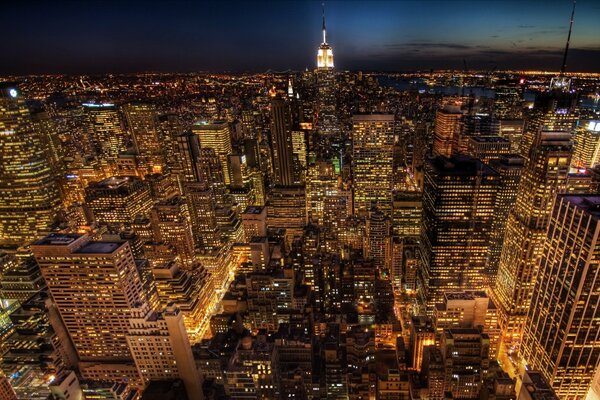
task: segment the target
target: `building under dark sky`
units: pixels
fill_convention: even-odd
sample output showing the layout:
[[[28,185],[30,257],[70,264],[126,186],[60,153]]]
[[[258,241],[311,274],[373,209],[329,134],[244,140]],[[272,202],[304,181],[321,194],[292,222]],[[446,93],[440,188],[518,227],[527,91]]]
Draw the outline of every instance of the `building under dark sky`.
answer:
[[[50,2],[13,2],[4,6],[0,18],[0,31],[4,39],[0,44],[4,62],[0,66],[0,74],[137,72],[142,71],[257,71],[314,68],[314,47],[320,43],[321,3],[317,1],[127,1],[59,1]],[[336,65],[339,69],[396,70],[463,68],[463,59],[471,69],[538,68],[556,70],[560,67],[562,50],[566,39],[571,5],[570,0],[478,1],[331,1],[327,2],[328,39],[336,51]],[[592,0],[578,2],[568,69],[572,71],[592,71],[600,68],[600,25],[600,4]]]

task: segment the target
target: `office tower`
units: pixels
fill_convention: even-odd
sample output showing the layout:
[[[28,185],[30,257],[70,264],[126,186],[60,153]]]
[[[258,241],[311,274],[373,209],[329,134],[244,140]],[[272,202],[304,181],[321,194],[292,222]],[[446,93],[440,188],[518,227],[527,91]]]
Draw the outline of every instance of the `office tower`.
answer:
[[[164,242],[170,244],[179,258],[182,264],[187,268],[191,268],[195,262],[195,245],[190,214],[187,202],[180,195],[166,200],[160,201],[153,206],[150,213],[150,220],[152,224],[155,242]]]
[[[537,273],[538,263],[542,250],[542,245],[550,216],[555,195],[564,190],[571,157],[571,134],[564,132],[556,132],[539,130],[528,163],[522,173],[515,205],[510,212],[506,224],[504,240],[494,290],[494,300],[498,308],[503,337],[507,342],[517,343],[521,337],[523,324],[531,303],[531,296]]]
[[[198,181],[204,186],[213,190],[217,203],[223,205],[225,200],[226,188],[225,171],[222,166],[220,158],[212,148],[201,148],[196,162],[198,171]]]
[[[185,196],[189,206],[191,220],[195,244],[205,250],[214,250],[220,247],[222,243],[216,217],[216,203],[214,193],[211,188],[206,188],[204,184],[200,183],[190,183],[185,186]]]
[[[181,117],[177,113],[169,112],[170,113],[165,113],[158,116],[158,123],[160,132],[159,136],[163,139],[164,143],[162,145],[165,164],[166,167],[169,172],[175,172],[179,166],[179,161],[178,136],[184,133],[185,128]]]
[[[155,201],[164,201],[181,195],[180,189],[177,181],[177,177],[167,171],[165,174],[150,174],[145,176],[145,183],[148,185],[150,197]]]
[[[542,399],[549,400],[558,400],[560,399],[543,375],[540,371],[525,371],[522,381],[521,389],[518,394],[518,400],[538,400]]]
[[[521,140],[519,153],[529,162],[530,157],[530,153],[538,137],[540,131],[552,131],[556,132],[561,131],[567,133],[572,134],[578,118],[577,109],[577,95],[573,92],[565,91],[561,89],[551,88],[550,90],[541,93],[537,95],[533,111],[526,123],[522,139]]]
[[[149,194],[148,187],[139,178],[130,176],[114,176],[98,182],[92,182],[86,189],[86,195],[85,199],[86,203],[93,215],[95,222],[101,225],[105,225],[114,230],[118,230],[124,226],[132,223],[137,216],[149,216],[152,203]]]
[[[60,195],[57,183],[48,162],[48,152],[38,132],[33,127],[30,113],[17,87],[8,83],[1,83],[0,88],[0,152],[2,159],[0,166],[0,245],[16,247],[39,237],[40,233],[48,232],[50,226],[54,221],[60,205]]]
[[[306,134],[306,130],[295,129],[291,131],[292,145],[292,150],[294,157],[294,159],[298,161],[299,165],[302,169],[306,169],[307,165],[307,153]]]
[[[510,141],[500,136],[472,136],[468,138],[468,146],[467,153],[471,156],[479,159],[485,163],[488,163],[491,159],[500,157],[510,153]]]
[[[306,178],[306,206],[308,218],[311,222],[322,226],[324,223],[324,210],[326,200],[338,192],[338,179],[334,174],[333,167],[330,162],[322,161],[318,161],[315,163],[311,163],[308,167]]]
[[[103,242],[91,241],[87,235],[52,234],[32,244],[31,249],[38,263],[71,341],[76,350],[80,363],[89,362],[94,370],[97,364],[108,363],[105,374],[113,374],[110,379],[119,380],[118,375],[132,373],[131,368],[114,368],[114,364],[126,364],[132,361],[126,340],[129,327],[129,320],[132,310],[145,301],[142,285],[130,247],[128,242]]]
[[[152,103],[133,102],[126,104],[122,107],[126,120],[129,133],[132,139],[134,150],[139,160],[140,165],[149,173],[158,173],[162,171],[164,163],[164,142],[161,137],[157,112],[155,107]]]
[[[263,173],[259,170],[255,169],[249,173],[248,179],[249,185],[251,189],[254,193],[254,199],[255,197],[254,205],[264,206],[265,202],[266,195],[264,179],[263,178]]]
[[[372,259],[375,267],[381,271],[384,267],[388,266],[388,259],[391,253],[391,222],[389,218],[385,216],[382,212],[375,208],[370,211],[366,220],[365,229],[366,241],[364,251],[365,258]]]
[[[435,329],[430,318],[423,316],[414,316],[411,318],[410,333],[410,350],[412,357],[412,370],[420,371],[422,367],[423,358],[426,347],[431,346],[435,346]]]
[[[255,236],[267,236],[267,211],[266,207],[258,206],[248,206],[242,214],[242,223],[244,230],[245,237],[245,241],[248,242]]]
[[[238,154],[231,154],[228,158],[230,178],[230,187],[237,189],[243,188],[248,177],[248,167],[246,161],[246,156]]]
[[[445,331],[442,336],[440,345],[445,366],[446,371],[445,390],[452,392],[453,398],[458,399],[477,399],[490,363],[489,356],[489,337],[479,329],[461,328],[453,328]]]
[[[219,160],[223,171],[224,179],[226,185],[230,184],[229,175],[228,155],[232,153],[232,147],[230,127],[226,121],[196,121],[192,127],[192,132],[198,136],[199,144],[201,149],[212,149]]]
[[[524,327],[523,340],[520,352],[529,369],[539,371],[550,384],[559,398],[570,399],[585,398],[599,367],[600,355],[599,336],[600,312],[597,306],[600,296],[600,277],[597,259],[600,254],[600,195],[558,195],[550,216],[547,234],[540,251],[539,269],[531,298],[531,304]]]
[[[459,152],[458,151],[459,142],[462,129],[463,114],[458,106],[447,105],[447,106],[436,111],[435,130],[433,150],[433,155],[449,157]]]
[[[492,277],[496,276],[499,264],[506,227],[506,222],[508,218],[509,212],[515,204],[519,183],[524,166],[524,158],[515,154],[507,154],[491,160],[488,165],[500,174],[500,186],[498,190],[496,201],[495,214],[488,265],[489,272]]]
[[[140,375],[146,383],[150,381],[165,381],[178,379],[182,380],[186,389],[188,400],[202,400],[203,396],[201,380],[184,325],[182,313],[176,306],[169,306],[162,313],[142,310],[134,313],[130,320],[131,324],[127,338],[127,343]]]
[[[573,156],[571,166],[578,169],[583,169],[592,168],[600,162],[600,121],[590,121],[585,125],[581,126],[574,130],[573,140],[574,142]]]
[[[325,136],[336,136],[339,132],[337,114],[336,81],[334,69],[333,49],[327,42],[325,20],[325,16],[323,12],[322,32],[323,36],[323,41],[319,47],[317,55],[316,86],[317,92],[315,108],[315,121],[314,126],[319,134]]]
[[[45,287],[45,283],[42,277],[39,267],[31,256],[18,258],[2,271],[2,275],[0,279],[0,299],[7,300],[15,300],[22,304],[32,297]]]
[[[271,191],[267,205],[267,225],[270,230],[285,229],[285,234],[290,244],[293,237],[302,235],[304,227],[306,223],[306,202],[305,187],[297,185],[295,186],[276,186]]]
[[[89,128],[88,134],[91,139],[95,155],[104,161],[115,161],[120,152],[126,151],[128,138],[125,135],[121,122],[117,108],[113,103],[90,103],[82,104],[85,116],[86,115]]]
[[[482,289],[488,286],[494,280],[487,268],[494,222],[496,199],[500,184],[500,177],[498,173],[477,159],[461,156],[451,158],[439,157],[428,160],[425,166],[423,205],[423,217],[421,233],[421,278],[427,305],[428,312],[432,312],[435,304],[442,302],[444,293],[450,291]]]
[[[434,312],[433,319],[437,334],[440,338],[444,331],[453,328],[480,328],[482,332],[487,334],[490,340],[490,347],[489,352],[490,358],[495,359],[497,355],[500,333],[496,306],[484,291],[464,291],[462,292],[449,292],[444,294],[444,302],[437,306]]]
[[[391,214],[392,205],[393,171],[393,151],[395,124],[394,114],[370,114],[368,115],[356,115],[352,116],[353,165],[354,209],[356,213],[360,212],[367,213],[372,206],[376,206],[387,215]]]
[[[515,154],[519,153],[520,145],[522,139],[524,127],[524,123],[523,119],[518,119],[514,120],[499,120],[499,125],[500,123],[498,135],[505,138],[509,140],[510,144],[510,152]]]
[[[272,154],[273,180],[275,184],[287,186],[294,184],[294,172],[295,168],[293,154],[291,128],[291,119],[289,106],[284,99],[275,97],[271,102],[271,146]]]
[[[421,222],[423,201],[422,203],[422,193],[418,192],[397,192],[393,194],[392,215],[392,226],[394,235],[400,237],[412,236],[416,237],[419,235]]]
[[[200,154],[200,145],[197,135],[190,131],[186,131],[176,137],[178,148],[178,154],[179,166],[176,172],[179,175],[182,182],[198,182],[199,178],[199,173],[197,164],[197,160]]]
[[[499,85],[495,89],[493,113],[494,118],[498,120],[517,119],[522,117],[522,109],[521,88],[517,86],[508,84],[510,82],[499,82]]]

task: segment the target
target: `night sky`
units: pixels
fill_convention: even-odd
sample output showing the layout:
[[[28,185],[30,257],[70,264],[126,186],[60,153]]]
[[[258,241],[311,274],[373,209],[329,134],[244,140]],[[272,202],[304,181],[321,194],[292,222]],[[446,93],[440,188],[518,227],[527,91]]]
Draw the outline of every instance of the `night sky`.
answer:
[[[172,72],[209,71],[253,72],[275,70],[314,68],[317,48],[321,40],[321,1],[280,1],[274,2],[236,1],[164,1],[36,1],[15,0],[3,5],[0,17],[1,53],[0,74],[63,73],[90,73],[159,71]],[[571,0],[521,1],[451,1],[326,1],[326,10],[329,42],[333,47],[337,69],[391,71],[453,68],[462,69],[464,58],[469,69],[537,68],[559,70],[572,4]],[[578,0],[567,71],[600,71],[600,0]]]

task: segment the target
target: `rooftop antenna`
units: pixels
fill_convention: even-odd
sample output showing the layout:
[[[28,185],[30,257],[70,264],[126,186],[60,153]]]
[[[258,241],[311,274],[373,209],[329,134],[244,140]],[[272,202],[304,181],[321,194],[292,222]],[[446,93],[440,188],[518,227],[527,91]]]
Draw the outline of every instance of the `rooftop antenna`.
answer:
[[[576,0],[574,0],[573,3],[572,13],[571,13],[569,30],[566,44],[564,53],[563,60],[560,72],[560,76],[563,76],[565,72],[566,68],[567,58],[569,47],[572,30],[572,28],[574,20],[574,16],[576,4]]]
[[[327,43],[326,38],[326,33],[325,14],[325,4],[323,1],[322,6],[322,27],[323,39],[323,43],[325,44]]]

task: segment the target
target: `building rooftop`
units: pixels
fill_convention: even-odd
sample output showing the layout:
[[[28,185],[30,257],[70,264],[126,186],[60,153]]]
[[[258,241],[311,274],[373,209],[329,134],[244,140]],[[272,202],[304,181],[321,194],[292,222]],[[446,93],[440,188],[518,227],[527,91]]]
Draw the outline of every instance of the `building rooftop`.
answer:
[[[479,174],[490,176],[498,175],[497,172],[476,158],[465,156],[456,156],[449,158],[440,156],[429,160],[428,162],[436,174],[446,176],[475,176]]]
[[[531,399],[540,400],[558,400],[559,398],[543,376],[541,372],[537,371],[527,371],[523,379],[523,384],[521,390],[521,395],[525,390]],[[519,396],[520,398],[524,396]]]
[[[92,185],[89,186],[102,189],[114,189],[126,186],[134,182],[139,181],[139,178],[132,176],[113,176],[103,180],[99,182],[96,182]]]
[[[258,206],[252,205],[250,206],[249,206],[245,209],[244,214],[252,214],[257,215],[262,213],[264,209],[264,207],[262,206]]]
[[[227,126],[227,122],[222,120],[198,120],[194,122],[194,129],[211,129],[218,128],[220,129],[224,127],[222,126]]]
[[[600,217],[600,195],[559,195],[558,198],[564,199],[578,208],[595,217],[598,218]]]
[[[71,234],[55,233],[51,233],[45,237],[34,242],[33,244],[35,245],[48,246],[52,245],[61,246],[67,245],[72,243],[76,240],[83,236],[82,234]]]
[[[76,253],[91,254],[108,254],[112,253],[124,243],[121,242],[89,242],[84,245],[75,251]]]
[[[470,139],[475,142],[484,143],[509,143],[511,142],[507,139],[503,137],[499,136],[472,136]]]

